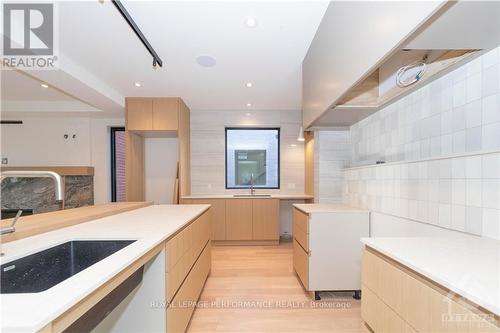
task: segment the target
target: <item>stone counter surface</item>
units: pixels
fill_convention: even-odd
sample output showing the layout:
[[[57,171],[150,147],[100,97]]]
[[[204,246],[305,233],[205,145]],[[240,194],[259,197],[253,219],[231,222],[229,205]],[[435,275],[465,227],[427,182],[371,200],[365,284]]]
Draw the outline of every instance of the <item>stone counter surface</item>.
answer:
[[[351,206],[340,204],[324,204],[326,203],[321,204],[294,204],[293,206],[303,212],[307,214],[316,213],[369,213],[369,210]]]
[[[44,292],[29,294],[0,294],[1,310],[1,321],[0,332],[36,332],[54,320],[66,311],[89,295],[141,257],[166,240],[209,208],[209,205],[155,205],[99,219],[7,243],[2,245],[2,250],[5,254],[0,261],[2,265],[11,261],[72,240],[91,240],[95,239],[128,240],[137,240],[137,241]]]
[[[500,241],[492,239],[465,235],[456,237],[444,238],[403,237],[391,238],[362,238],[361,241],[367,246],[381,253],[442,286],[495,314],[500,316]]]
[[[269,199],[292,200],[309,200],[314,198],[313,196],[305,194],[271,194],[261,193],[257,192],[254,196],[245,193],[225,194],[201,195],[195,195],[183,196],[182,199],[233,199]]]

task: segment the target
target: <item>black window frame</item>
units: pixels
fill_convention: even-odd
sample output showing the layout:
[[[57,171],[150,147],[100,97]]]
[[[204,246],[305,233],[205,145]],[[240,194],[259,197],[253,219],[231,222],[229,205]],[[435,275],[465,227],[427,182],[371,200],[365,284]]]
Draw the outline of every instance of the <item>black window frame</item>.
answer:
[[[125,127],[111,127],[110,129],[110,133],[111,163],[111,202],[116,202],[116,147],[115,132],[125,131]]]
[[[271,189],[278,190],[280,189],[281,181],[281,134],[280,127],[225,127],[225,189],[249,189],[251,186],[240,186],[228,187],[228,173],[227,142],[227,137],[228,131],[233,130],[277,130],[278,159],[278,163],[277,168],[278,172],[277,179],[277,187],[266,187],[256,186],[255,189]]]

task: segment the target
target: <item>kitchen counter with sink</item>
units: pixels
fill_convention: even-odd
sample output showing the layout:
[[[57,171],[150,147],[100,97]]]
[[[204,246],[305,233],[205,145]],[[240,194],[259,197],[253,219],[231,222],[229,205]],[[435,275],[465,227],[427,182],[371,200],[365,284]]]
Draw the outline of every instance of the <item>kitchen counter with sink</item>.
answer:
[[[258,199],[263,198],[286,200],[311,200],[314,198],[312,195],[302,194],[278,194],[260,193],[256,193],[252,195],[244,193],[236,193],[234,194],[224,194],[202,195],[195,195],[183,196],[182,199],[233,199],[250,198],[254,198]]]
[[[80,251],[93,251],[88,248],[105,247],[109,250],[97,258],[93,257],[75,272],[62,276],[54,284],[34,287],[29,293],[18,290],[9,289],[9,285],[4,286],[2,275],[2,293],[0,297],[2,315],[1,332],[20,331],[24,332],[49,331],[58,331],[53,325],[56,320],[93,295],[116,277],[144,258],[151,255],[153,250],[164,249],[165,241],[206,212],[210,206],[206,205],[175,206],[171,205],[154,205],[110,216],[2,244],[1,266],[11,272],[28,257],[40,255],[47,251],[59,250],[63,252],[62,256],[69,254],[62,248],[79,243]],[[113,243],[103,245],[105,241]],[[158,300],[164,297],[157,295]]]

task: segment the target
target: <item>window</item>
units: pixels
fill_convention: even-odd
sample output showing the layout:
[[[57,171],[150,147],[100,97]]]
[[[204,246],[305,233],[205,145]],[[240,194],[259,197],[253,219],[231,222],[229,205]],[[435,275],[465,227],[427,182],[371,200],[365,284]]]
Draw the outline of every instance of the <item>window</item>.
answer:
[[[254,188],[280,189],[280,132],[279,128],[226,128],[226,189],[250,188],[253,179]]]
[[[125,189],[126,184],[125,171],[125,127],[112,127],[111,130],[111,196],[111,202],[119,202],[126,201],[126,193]]]

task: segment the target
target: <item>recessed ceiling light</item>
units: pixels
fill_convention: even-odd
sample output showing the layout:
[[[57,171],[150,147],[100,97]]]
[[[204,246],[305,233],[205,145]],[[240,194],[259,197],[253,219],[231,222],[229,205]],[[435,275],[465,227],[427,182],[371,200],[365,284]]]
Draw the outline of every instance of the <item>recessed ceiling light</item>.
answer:
[[[142,87],[142,84],[140,82],[136,82],[134,83],[135,87]]]
[[[251,113],[246,113],[246,116],[251,116]]]
[[[252,28],[256,27],[257,23],[256,19],[253,17],[248,17],[246,21],[246,23],[247,27]]]
[[[246,85],[247,88],[250,88],[254,85],[250,82],[247,82]]]
[[[43,84],[42,82],[41,87],[46,88],[50,87],[49,86],[48,84],[44,83]]]
[[[252,107],[252,104],[251,103],[247,103],[246,106],[248,107]]]
[[[212,67],[216,65],[216,59],[210,56],[206,55],[203,55],[196,58],[196,61],[200,66],[205,67]]]

